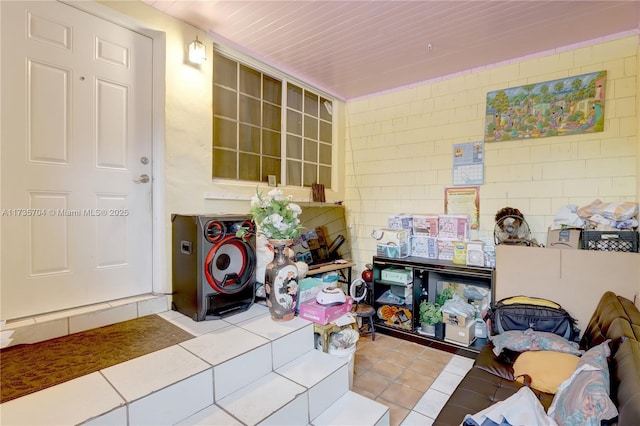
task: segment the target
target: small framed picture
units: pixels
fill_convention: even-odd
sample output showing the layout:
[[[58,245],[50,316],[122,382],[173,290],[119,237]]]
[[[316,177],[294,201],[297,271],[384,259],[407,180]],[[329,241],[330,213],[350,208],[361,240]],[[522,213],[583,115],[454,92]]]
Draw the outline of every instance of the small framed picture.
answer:
[[[268,175],[268,186],[271,187],[275,187],[277,186],[277,182],[276,175]]]

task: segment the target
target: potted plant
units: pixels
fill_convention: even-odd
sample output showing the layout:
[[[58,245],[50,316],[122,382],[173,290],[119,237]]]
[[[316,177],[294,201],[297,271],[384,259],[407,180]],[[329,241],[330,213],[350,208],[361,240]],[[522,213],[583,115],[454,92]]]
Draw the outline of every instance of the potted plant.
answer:
[[[439,306],[434,303],[423,300],[420,304],[419,310],[422,329],[423,332],[428,335],[435,336],[435,325],[443,322],[442,314]]]

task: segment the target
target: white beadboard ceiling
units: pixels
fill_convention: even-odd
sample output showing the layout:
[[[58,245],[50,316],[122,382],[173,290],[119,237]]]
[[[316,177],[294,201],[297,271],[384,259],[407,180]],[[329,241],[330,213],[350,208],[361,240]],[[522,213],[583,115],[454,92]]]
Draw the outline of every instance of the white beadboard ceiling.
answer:
[[[245,53],[341,99],[348,100],[507,61],[605,37],[637,33],[640,26],[640,1],[375,1],[236,1],[142,0],[147,4],[207,32],[214,41]]]

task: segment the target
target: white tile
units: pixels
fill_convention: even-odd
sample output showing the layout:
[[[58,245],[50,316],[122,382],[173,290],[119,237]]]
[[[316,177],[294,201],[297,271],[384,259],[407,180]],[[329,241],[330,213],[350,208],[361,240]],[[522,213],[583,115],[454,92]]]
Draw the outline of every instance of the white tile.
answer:
[[[265,345],[213,367],[214,375],[214,389],[216,401],[251,383],[272,372],[272,367],[271,350],[270,345]]]
[[[298,330],[310,326],[312,331],[313,329],[312,323],[296,316],[289,321],[274,321],[268,316],[260,316],[239,323],[236,325],[264,337],[272,341],[292,333]],[[311,333],[313,336],[313,331]]]
[[[177,311],[169,310],[157,314],[166,320],[169,321],[173,322],[173,320],[184,317],[187,317],[181,313]]]
[[[445,394],[434,389],[429,388],[422,397],[416,404],[413,409],[415,411],[428,417],[435,419],[448,400],[450,395]]]
[[[244,425],[216,405],[211,405],[182,421],[176,425],[183,426],[212,425],[239,426]]]
[[[283,322],[276,322],[267,316],[252,319],[238,324],[238,326],[269,339],[273,342],[273,359],[274,363],[273,368],[276,369],[310,350],[314,347],[313,327],[312,323],[297,317],[289,321]]]
[[[74,333],[92,329],[137,318],[137,307],[135,303],[131,303],[96,311],[92,311],[87,313],[76,315],[69,317],[69,332]]]
[[[267,374],[272,371],[272,352],[271,343],[265,338],[235,326],[229,327],[202,335],[179,344],[184,348],[213,366],[214,376],[214,396],[217,401],[251,382]]]
[[[34,317],[36,322],[44,322],[57,319],[61,319],[63,318],[67,319],[74,316],[85,314],[102,310],[107,309],[111,306],[107,303],[100,303],[102,304],[97,304],[55,312],[41,315]]]
[[[63,383],[23,397],[0,404],[2,424],[15,426],[22,425],[34,426],[39,425],[63,425],[78,424],[97,417],[123,406],[125,402],[103,377],[103,376],[96,372]]]
[[[311,419],[315,418],[349,390],[348,364],[346,359],[335,357],[316,350],[312,350],[299,358],[276,370],[277,373],[309,389],[309,413]]]
[[[157,297],[149,298],[145,300],[141,300],[137,302],[138,308],[138,316],[141,317],[148,315],[161,313],[166,311],[169,307],[168,298],[165,296],[159,296]]]
[[[206,370],[210,370],[211,366],[180,346],[173,346],[121,363],[100,371],[127,401],[131,402]]]
[[[199,336],[207,333],[225,328],[230,327],[230,323],[223,320],[216,320],[196,321],[184,315],[181,314],[169,321],[195,336]]]
[[[433,389],[449,395],[453,393],[456,388],[463,378],[463,376],[451,373],[447,371],[442,371],[434,381],[431,385],[430,389]]]
[[[447,371],[454,374],[461,376],[465,376],[472,367],[475,360],[458,355],[454,355],[445,367],[444,371]]]
[[[110,412],[99,416],[88,421],[84,423],[84,425],[99,426],[120,426],[128,424],[127,413],[127,407],[123,406],[114,410]]]
[[[276,369],[310,351],[314,350],[314,336],[312,326],[309,326],[302,329],[295,331],[272,342],[273,364],[273,369]]]
[[[269,346],[270,341],[265,338],[252,333],[246,330],[230,325],[228,327],[205,334],[199,336],[181,343],[181,346],[204,360],[214,366],[218,365],[240,355],[263,346]]]
[[[212,375],[210,369],[202,372],[160,390],[129,404],[129,424],[136,425],[172,425],[209,406],[213,403]]]
[[[266,419],[278,409],[292,402],[298,397],[303,396],[306,402],[306,389],[303,387],[273,372],[246,386],[215,403],[245,424],[252,425],[257,424]],[[308,424],[308,411],[304,414],[307,419],[303,422],[298,424]]]
[[[259,423],[260,425],[279,426],[294,426],[305,425],[309,423],[309,416],[308,403],[306,395],[302,394],[296,397],[295,399],[279,409],[263,421]]]
[[[434,419],[430,418],[419,413],[415,411],[411,411],[405,418],[402,422],[400,426],[432,426]]]
[[[318,426],[323,425],[331,426],[336,425],[358,425],[389,424],[389,408],[381,404],[356,393],[350,391],[345,394],[319,416],[314,419],[311,419],[311,423]]]
[[[343,358],[333,356],[314,349],[310,351],[293,361],[275,370],[278,373],[308,388],[312,387],[329,375],[332,374],[347,365],[347,360]]]
[[[34,343],[59,337],[69,335],[68,318],[60,318],[60,319],[39,323],[33,321],[19,327],[15,328],[15,332],[12,337],[14,339],[11,345]],[[13,322],[6,327],[6,329],[13,329]]]

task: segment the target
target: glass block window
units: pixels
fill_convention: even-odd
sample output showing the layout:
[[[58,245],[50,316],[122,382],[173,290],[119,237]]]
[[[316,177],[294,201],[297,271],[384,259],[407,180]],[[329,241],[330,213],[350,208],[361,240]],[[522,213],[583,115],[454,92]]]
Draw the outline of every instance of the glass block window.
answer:
[[[309,187],[314,183],[324,184],[326,188],[331,188],[333,117],[332,119],[332,101],[301,85],[287,82],[285,77],[279,78],[225,56],[214,51],[213,66],[213,178],[260,182],[268,182],[268,175],[275,175],[278,183],[293,186]]]

